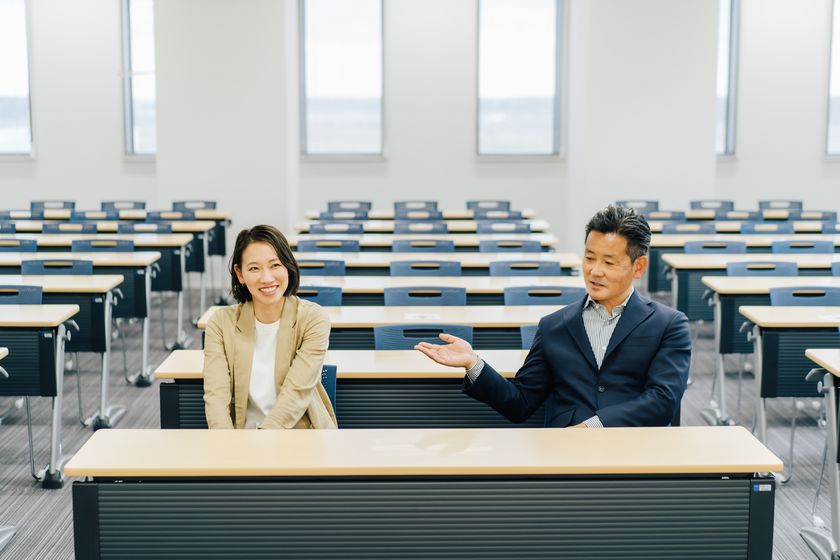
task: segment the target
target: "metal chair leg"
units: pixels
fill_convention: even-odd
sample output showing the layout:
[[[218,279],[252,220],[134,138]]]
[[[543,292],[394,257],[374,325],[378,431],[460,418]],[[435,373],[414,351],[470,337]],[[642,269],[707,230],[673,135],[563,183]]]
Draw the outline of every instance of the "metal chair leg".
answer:
[[[164,302],[164,295],[161,293],[159,297],[160,319],[161,332],[163,348],[168,350],[168,346],[166,342],[165,325]]]
[[[82,426],[85,426],[85,416],[83,410],[83,406],[81,390],[82,381],[81,378],[81,372],[78,366],[78,360],[76,360],[76,367],[75,371],[76,379],[76,388],[78,409],[79,415],[79,419]]]
[[[788,466],[787,473],[777,473],[776,478],[782,484],[788,484],[792,478],[794,467],[794,450],[795,436],[798,414],[797,399],[793,398],[793,413],[791,421],[789,455],[789,459],[785,464]]]
[[[744,354],[740,354],[740,362],[738,374],[737,390],[735,423],[740,424],[741,409],[743,386],[743,376],[744,372],[745,356]]]
[[[30,396],[24,397],[27,420],[28,446],[29,451],[30,471],[32,476],[36,481],[40,481],[41,479],[35,469],[33,436],[32,433],[32,423],[30,401]]]

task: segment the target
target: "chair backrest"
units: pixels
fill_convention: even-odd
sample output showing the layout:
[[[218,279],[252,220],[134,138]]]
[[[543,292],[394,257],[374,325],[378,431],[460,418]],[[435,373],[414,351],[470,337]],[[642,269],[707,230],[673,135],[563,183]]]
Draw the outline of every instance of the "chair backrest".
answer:
[[[73,240],[71,246],[72,252],[133,252],[135,249],[133,240],[123,239],[88,239],[84,240]]]
[[[835,219],[834,221],[825,221],[820,223],[820,233],[831,234],[835,234],[840,232],[840,228],[838,228],[838,225]]]
[[[837,219],[837,211],[790,211],[788,214],[788,220],[800,220],[813,221],[834,222],[836,225]]]
[[[534,339],[539,325],[521,325],[520,328],[521,348],[529,350],[533,344]]]
[[[741,241],[712,240],[708,241],[689,241],[684,244],[684,252],[687,254],[720,253],[735,254],[747,252],[746,242]]]
[[[659,202],[654,200],[632,199],[625,199],[621,200],[618,200],[614,203],[618,206],[635,209],[640,214],[645,214],[650,212],[659,210]]]
[[[323,306],[342,306],[342,290],[340,287],[324,286],[314,286],[308,285],[299,287],[297,294],[299,298],[308,300]]]
[[[768,221],[746,221],[741,223],[740,233],[745,234],[794,234],[794,223],[785,221]]]
[[[104,211],[117,210],[115,211],[124,210],[144,210],[146,207],[146,202],[137,200],[109,200],[101,202],[101,209]]]
[[[338,201],[328,201],[327,206],[327,212],[352,211],[358,211],[368,213],[372,207],[372,201],[352,200],[342,200]]]
[[[374,345],[376,350],[400,350],[413,349],[415,345],[421,342],[427,342],[437,344],[441,343],[439,334],[446,333],[462,339],[472,344],[473,336],[473,327],[466,325],[442,324],[404,324],[400,325],[384,325],[374,326]]]
[[[477,233],[481,234],[490,233],[531,233],[531,227],[528,222],[503,222],[481,221],[477,223]]]
[[[43,288],[40,286],[18,285],[0,285],[0,305],[6,304],[11,305],[15,304],[20,305],[36,305],[42,303],[42,298]]]
[[[836,261],[832,263],[832,269],[831,267],[832,272],[832,276],[840,276],[840,261]]]
[[[521,211],[505,210],[496,210],[480,209],[474,211],[474,220],[522,220],[523,216]]]
[[[697,210],[704,210],[727,211],[734,210],[734,201],[730,200],[712,199],[706,199],[704,200],[694,200],[690,201],[690,209]]]
[[[118,233],[144,233],[165,234],[172,233],[172,224],[167,222],[150,223],[140,222],[122,222],[117,225]]]
[[[797,263],[793,262],[773,261],[743,261],[741,262],[729,262],[726,266],[726,274],[729,276],[798,276],[798,268]]]
[[[368,212],[364,210],[339,210],[335,211],[327,211],[319,213],[319,220],[324,221],[355,220],[366,220],[368,217]]]
[[[466,202],[466,208],[473,211],[482,210],[499,210],[506,211],[511,209],[511,202],[506,200],[473,200]]]
[[[448,233],[448,227],[446,222],[440,221],[396,221],[394,225],[394,233],[399,234],[423,234],[427,233],[434,234],[443,234]]]
[[[150,222],[169,221],[192,221],[196,220],[194,210],[171,210],[167,211],[148,211],[145,219]]]
[[[337,366],[333,365],[323,365],[321,375],[321,383],[325,390],[332,405],[335,411],[336,406],[336,388]]]
[[[45,222],[42,227],[42,233],[47,234],[69,234],[82,233],[86,234],[97,233],[98,229],[96,222]]]
[[[321,223],[314,223],[309,226],[309,233],[316,234],[336,233],[355,234],[364,234],[364,227],[362,223],[358,222],[323,222]]]
[[[8,222],[0,222],[0,233],[16,233],[16,223],[10,221]]]
[[[195,210],[215,210],[217,207],[217,202],[213,200],[183,200],[179,201],[173,201],[171,210],[184,212],[185,211],[195,212]]]
[[[466,288],[460,287],[449,287],[417,286],[415,287],[393,287],[384,289],[384,306],[466,306]]]
[[[395,213],[395,220],[412,220],[416,221],[425,220],[443,220],[443,215],[441,211],[435,210],[408,210]]]
[[[34,212],[42,211],[49,209],[51,210],[56,209],[66,209],[73,210],[75,207],[75,201],[65,200],[40,200],[36,201],[31,201],[30,206],[30,210]]]
[[[771,305],[778,306],[840,306],[840,287],[820,287],[800,286],[798,287],[786,287],[770,288],[770,295]]]
[[[562,269],[560,263],[556,261],[495,261],[490,263],[489,271],[491,276],[562,276]]]
[[[391,276],[462,276],[462,267],[460,262],[456,261],[414,260],[407,260],[403,261],[392,261],[389,266]]]
[[[301,276],[342,276],[346,275],[346,268],[345,261],[341,260],[318,260],[303,259],[297,260]]]
[[[92,261],[86,260],[64,259],[39,259],[35,260],[23,260],[21,263],[21,275],[89,275],[93,274],[93,265]]]
[[[658,210],[647,213],[646,218],[649,220],[672,221],[685,221],[685,211],[666,211]]]
[[[714,222],[667,222],[662,225],[661,233],[666,234],[705,234],[707,233],[712,234],[716,232],[716,227]]]
[[[33,239],[0,239],[0,252],[37,252],[37,240]]]
[[[326,251],[333,252],[359,252],[360,248],[360,242],[356,239],[304,239],[298,241],[297,247],[297,251],[302,252],[322,252]]]
[[[542,252],[542,246],[540,241],[534,240],[479,240],[479,251],[482,252]]]
[[[771,199],[766,200],[760,200],[758,204],[759,210],[773,209],[788,210],[802,210],[802,200]]]
[[[394,211],[395,215],[404,214],[413,211],[421,211],[434,212],[438,210],[437,201],[407,200],[409,201],[398,201],[394,202]]]
[[[70,220],[72,222],[83,222],[91,220],[107,220],[111,221],[119,219],[119,210],[86,210],[82,211],[76,210],[71,211]]]
[[[780,240],[771,242],[771,253],[792,254],[834,253],[834,243],[829,240]]]
[[[585,297],[587,293],[585,288],[581,287],[551,286],[518,286],[504,288],[504,305],[566,305]]]
[[[445,239],[394,239],[392,245],[392,252],[402,252],[406,253],[417,252],[435,252],[448,253],[455,252],[455,245],[453,240]]]

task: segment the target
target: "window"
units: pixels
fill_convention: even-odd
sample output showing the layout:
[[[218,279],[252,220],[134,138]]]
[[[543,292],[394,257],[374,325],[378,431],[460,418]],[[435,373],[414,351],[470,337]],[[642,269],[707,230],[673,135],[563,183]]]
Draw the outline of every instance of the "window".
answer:
[[[561,28],[561,5],[559,0],[479,0],[478,126],[478,154],[483,155],[550,155],[560,153],[560,105],[559,101]]]
[[[739,0],[719,0],[718,52],[716,98],[716,120],[715,147],[717,155],[730,155],[735,153],[735,118],[736,96],[737,48]]]
[[[311,155],[377,155],[383,152],[383,11],[382,0],[302,0],[301,7],[302,50],[302,152]]]
[[[29,84],[26,7],[25,0],[0,0],[0,154],[9,155],[29,155],[32,150],[32,141]]]
[[[837,0],[833,1],[832,27],[832,38],[830,58],[830,68],[827,136],[827,155],[840,155],[840,12]]]
[[[156,153],[156,94],[155,71],[154,30],[154,0],[123,0],[124,74],[124,97],[126,153],[134,155],[152,155]]]

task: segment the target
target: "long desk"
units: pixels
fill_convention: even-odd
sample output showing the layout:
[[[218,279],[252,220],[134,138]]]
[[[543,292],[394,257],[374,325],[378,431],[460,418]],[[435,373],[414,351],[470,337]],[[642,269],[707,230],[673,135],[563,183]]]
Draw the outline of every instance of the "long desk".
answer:
[[[766,559],[771,557],[775,482],[761,473],[781,468],[781,461],[742,428],[617,428],[605,430],[524,429],[352,430],[128,430],[96,432],[66,466],[67,474],[91,478],[73,486],[75,558],[81,560],[128,556],[168,559],[189,555],[198,558],[272,557],[281,554],[297,558],[492,558],[603,558],[632,554],[636,558],[721,558]]]
[[[355,222],[361,224],[365,233],[372,233],[389,234],[394,233],[396,222],[391,220],[369,220]],[[472,220],[445,220],[448,234],[476,233],[480,222]],[[550,229],[548,222],[544,220],[521,220],[520,222],[529,224],[531,232],[546,232]],[[435,221],[425,223],[421,221],[410,223],[414,233],[423,234]],[[312,225],[320,223],[317,219],[296,224],[295,229],[298,233],[308,233]],[[504,233],[504,227],[514,226],[516,222],[499,222],[493,227],[500,228],[499,233]],[[339,225],[334,233],[343,234]]]
[[[324,260],[341,260],[345,262],[347,276],[390,276],[389,266],[392,261],[423,260],[454,261],[462,263],[462,276],[488,276],[490,263],[498,261],[534,261],[559,262],[564,274],[570,274],[581,267],[581,257],[573,253],[465,253],[399,253],[377,252],[296,252],[295,257],[299,260],[315,261]],[[306,277],[302,277],[302,281],[306,282]]]
[[[551,251],[559,244],[559,240],[551,233],[537,233],[519,234],[515,233],[503,234],[494,234],[361,234],[305,234],[291,235],[287,238],[292,248],[296,249],[299,240],[318,240],[355,239],[359,240],[361,252],[372,251],[380,252],[392,250],[393,241],[399,239],[450,240],[454,242],[456,252],[478,252],[480,241],[485,240],[526,241],[539,241],[543,251]]]
[[[690,209],[683,212],[686,221],[709,221],[714,220],[737,221],[750,219],[750,211],[734,210],[722,212],[712,209]],[[785,221],[789,219],[790,211],[782,209],[766,209],[760,211],[760,219],[768,221]],[[645,217],[650,224],[659,221],[674,221],[674,212],[665,210],[646,212]],[[821,211],[797,211],[800,221],[812,220],[825,221],[825,213]]]
[[[513,424],[486,405],[467,397],[461,390],[464,368],[452,368],[439,365],[417,351],[411,350],[382,351],[362,350],[330,350],[324,363],[337,365],[336,414],[340,428],[390,428],[517,427],[538,427],[544,425],[544,410],[541,406],[529,420],[520,424]],[[206,428],[203,395],[203,350],[178,350],[169,355],[155,372],[155,377],[166,382],[160,384],[161,428]],[[505,377],[513,377],[524,361],[527,350],[483,350],[480,355]]]
[[[715,230],[718,234],[740,234],[742,226],[744,222],[735,220],[717,220],[713,222]],[[795,233],[813,233],[818,234],[822,233],[822,222],[813,220],[798,220],[790,222],[793,226]],[[696,221],[678,225],[678,229],[683,230],[679,233],[690,234],[697,231],[702,225],[709,222],[698,222]],[[661,233],[664,227],[667,222],[661,221],[648,221],[649,225],[653,233]],[[768,222],[768,226],[772,226],[775,222]]]
[[[473,220],[475,216],[474,211],[465,209],[439,209],[442,213],[443,220]],[[386,220],[393,221],[395,217],[393,209],[388,210],[372,209],[367,214],[368,220]],[[532,209],[514,210],[512,211],[520,211],[522,215],[523,219],[532,219],[536,216],[536,212]],[[310,220],[318,220],[320,216],[320,211],[314,210],[309,210],[305,212],[305,219]]]
[[[0,376],[0,396],[46,396],[52,399],[50,457],[40,479],[44,488],[60,488],[63,484],[62,466],[63,462],[61,429],[64,368],[64,345],[66,337],[65,323],[79,312],[78,305],[59,304],[55,305],[0,305],[0,339],[9,349],[9,355],[4,361],[4,367],[15,373],[7,378]]]

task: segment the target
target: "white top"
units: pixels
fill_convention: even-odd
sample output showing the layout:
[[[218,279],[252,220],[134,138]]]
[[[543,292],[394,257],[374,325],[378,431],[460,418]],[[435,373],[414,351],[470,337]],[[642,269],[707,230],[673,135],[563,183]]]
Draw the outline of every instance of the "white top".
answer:
[[[245,429],[254,429],[260,424],[275,404],[277,396],[275,390],[275,361],[277,338],[280,322],[279,320],[273,323],[265,324],[255,319],[256,335],[249,388],[249,396],[246,414]]]

